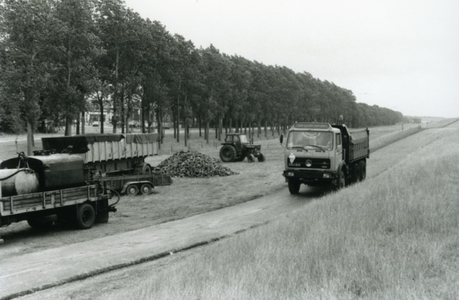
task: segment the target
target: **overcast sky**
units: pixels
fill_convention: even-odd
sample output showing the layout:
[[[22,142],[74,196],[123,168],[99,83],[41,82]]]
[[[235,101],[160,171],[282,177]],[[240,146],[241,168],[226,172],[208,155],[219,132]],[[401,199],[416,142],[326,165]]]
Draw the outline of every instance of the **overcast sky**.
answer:
[[[223,53],[240,56],[269,65],[285,66],[297,72],[306,71],[314,77],[332,82],[341,87],[352,90],[359,102],[390,108],[409,116],[459,117],[459,0],[282,0],[125,0],[127,6],[137,12],[144,18],[160,21],[171,34],[180,34],[187,40],[191,40],[197,48],[207,48],[211,43]]]

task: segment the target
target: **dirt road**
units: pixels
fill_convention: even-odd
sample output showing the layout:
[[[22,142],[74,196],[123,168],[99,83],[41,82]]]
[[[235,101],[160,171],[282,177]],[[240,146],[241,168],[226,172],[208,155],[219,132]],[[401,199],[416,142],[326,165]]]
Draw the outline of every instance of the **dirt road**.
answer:
[[[171,254],[182,251],[185,256],[191,253],[187,249],[204,245],[214,241],[263,224],[304,206],[313,201],[317,201],[323,190],[302,187],[300,195],[293,196],[285,189],[270,195],[238,205],[183,219],[115,235],[15,256],[7,260],[0,260],[0,299],[9,299],[22,295],[32,294],[23,299],[66,299],[72,294],[72,299],[107,298],[110,292],[117,292],[115,287],[129,288],[129,282],[134,284],[136,276],[149,276],[142,263],[155,260],[156,267],[166,260],[160,258],[165,258],[170,261]],[[377,180],[377,176],[404,159],[417,149],[437,138],[439,134],[448,134],[447,130],[431,129],[422,132],[384,148],[372,154],[368,164],[367,180]],[[100,280],[104,282],[111,281],[110,286],[115,289],[101,293],[99,284]],[[145,271],[130,273],[132,268],[123,268],[132,265],[137,270]],[[116,269],[120,270],[99,276],[94,276]],[[126,274],[137,274],[132,278],[126,279]],[[83,287],[85,291],[84,295],[78,293]]]

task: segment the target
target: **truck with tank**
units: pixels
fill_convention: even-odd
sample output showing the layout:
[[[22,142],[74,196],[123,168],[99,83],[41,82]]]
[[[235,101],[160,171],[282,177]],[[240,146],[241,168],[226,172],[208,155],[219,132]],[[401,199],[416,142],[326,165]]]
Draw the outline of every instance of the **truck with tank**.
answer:
[[[95,221],[108,222],[109,212],[115,210],[115,203],[108,202],[114,194],[125,193],[129,195],[148,194],[155,185],[169,185],[173,182],[170,176],[152,172],[152,167],[145,159],[149,156],[158,155],[157,134],[95,134],[90,135],[63,137],[50,137],[42,138],[43,149],[35,151],[33,156],[27,156],[19,152],[17,157],[4,160],[0,164],[0,227],[25,220],[33,227],[45,227],[57,220],[68,221],[83,229],[91,228]]]
[[[298,194],[302,183],[311,186],[324,185],[330,185],[337,190],[342,188],[349,184],[365,180],[367,160],[370,156],[369,141],[369,129],[350,130],[344,125],[332,125],[327,123],[309,122],[297,122],[288,131],[284,148],[284,167],[283,175],[288,185],[289,190],[291,194]],[[281,134],[280,141],[283,146],[284,136]]]

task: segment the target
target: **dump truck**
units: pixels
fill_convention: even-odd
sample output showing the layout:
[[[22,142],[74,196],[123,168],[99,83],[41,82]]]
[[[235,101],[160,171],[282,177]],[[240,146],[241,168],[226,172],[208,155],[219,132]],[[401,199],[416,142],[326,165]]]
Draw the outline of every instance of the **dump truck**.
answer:
[[[288,185],[290,194],[298,194],[302,183],[311,186],[324,185],[330,185],[337,190],[343,188],[349,184],[365,180],[366,176],[366,168],[367,160],[370,156],[369,141],[369,132],[368,128],[360,130],[353,130],[352,132],[344,125],[331,125],[328,123],[306,122],[297,122],[288,131],[286,139],[286,144],[284,152],[284,163],[285,167],[283,174]],[[280,141],[283,146],[284,136],[281,134]]]

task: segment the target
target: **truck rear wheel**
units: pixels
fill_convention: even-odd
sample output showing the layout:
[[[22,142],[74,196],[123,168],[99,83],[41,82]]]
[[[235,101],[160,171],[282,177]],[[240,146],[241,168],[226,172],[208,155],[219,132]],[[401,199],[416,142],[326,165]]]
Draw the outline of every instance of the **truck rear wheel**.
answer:
[[[95,211],[92,205],[88,204],[89,203],[84,203],[78,207],[76,219],[76,224],[79,229],[88,229],[92,227],[95,221]]]
[[[366,163],[365,161],[361,161],[360,164],[360,181],[364,181],[366,178]]]
[[[353,183],[355,183],[359,182],[361,177],[361,173],[360,162],[356,162],[353,167],[353,171],[352,178]]]
[[[292,194],[298,194],[299,192],[300,187],[301,183],[297,180],[289,179],[288,184],[289,192]]]
[[[233,146],[229,145],[224,145],[220,150],[220,159],[224,162],[231,162],[235,160],[236,158],[236,150]]]

